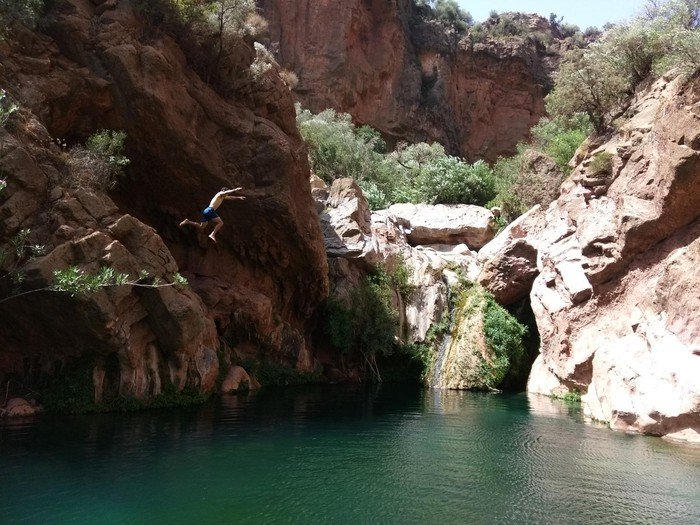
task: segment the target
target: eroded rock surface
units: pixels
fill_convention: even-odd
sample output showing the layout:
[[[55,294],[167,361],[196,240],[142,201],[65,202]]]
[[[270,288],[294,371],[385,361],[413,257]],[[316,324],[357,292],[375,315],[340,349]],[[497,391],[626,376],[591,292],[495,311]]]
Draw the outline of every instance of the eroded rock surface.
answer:
[[[120,394],[148,398],[158,393],[166,382],[206,391],[214,388],[218,369],[217,353],[223,341],[236,341],[235,350],[309,371],[317,365],[308,340],[315,312],[328,293],[327,264],[319,221],[309,192],[307,151],[296,129],[292,96],[281,80],[273,75],[254,87],[239,85],[255,55],[251,42],[240,41],[235,51],[241,70],[230,72],[236,80],[227,91],[215,91],[197,75],[179,45],[164,32],[153,32],[130,2],[97,2],[69,0],[50,9],[38,32],[19,28],[0,47],[0,85],[23,107],[23,113],[0,135],[2,168],[9,185],[0,198],[3,250],[12,251],[11,240],[23,230],[32,230],[28,242],[44,246],[45,252],[28,265],[23,289],[49,284],[53,270],[75,265],[89,272],[103,265],[133,275],[141,269],[168,282],[178,270],[189,279],[189,287],[152,290],[120,287],[77,299],[58,294],[38,294],[0,305],[0,376],[26,378],[59,373],[68,358],[86,354],[94,371],[95,399]],[[68,148],[101,128],[127,131],[126,153],[131,160],[128,174],[111,193],[74,188],[64,164]],[[197,229],[181,230],[177,224],[185,217],[195,218],[220,187],[244,186],[247,200],[224,204],[220,210],[225,225],[215,246]],[[8,259],[2,269],[10,272],[13,261]],[[9,283],[2,284],[5,295],[11,293]]]
[[[475,282],[479,272],[477,253],[462,241],[479,245],[483,239],[493,236],[493,216],[489,210],[474,206],[453,207],[418,205],[398,205],[371,214],[369,228],[358,226],[358,210],[367,210],[367,203],[360,189],[349,179],[335,180],[328,192],[331,198],[320,203],[324,210],[320,217],[334,217],[331,230],[324,228],[327,245],[332,247],[328,252],[331,271],[331,295],[342,301],[350,300],[351,292],[372,267],[383,265],[390,269],[397,264],[405,265],[412,290],[405,299],[397,293],[394,298],[394,305],[400,315],[399,336],[407,343],[424,343],[429,336],[430,329],[440,323],[447,324],[447,318],[451,315],[449,301],[450,288],[460,286],[463,281]],[[337,249],[336,244],[347,230],[362,232],[363,250]],[[484,387],[474,382],[465,382],[457,378],[430,384],[438,388],[475,388]],[[477,320],[457,330],[465,340],[481,330],[481,322]],[[469,366],[462,361],[464,347],[447,357],[448,367]],[[410,240],[417,225],[420,229],[421,238],[438,244],[416,244]],[[353,236],[346,240],[348,246],[356,245],[359,238]],[[342,195],[343,199],[334,199],[333,195]],[[474,354],[472,361],[478,362]]]
[[[697,79],[685,84],[680,80],[662,79],[638,95],[617,135],[589,152],[563,187],[561,197],[550,206],[532,239],[538,250],[538,274],[530,297],[542,340],[541,354],[532,371],[529,390],[546,394],[575,390],[582,392],[585,414],[610,423],[613,428],[695,440],[700,428],[700,333],[698,282],[700,195],[700,91]],[[550,240],[541,243],[542,231]]]
[[[544,115],[543,98],[551,83],[551,73],[558,63],[559,49],[565,44],[544,18],[516,14],[533,33],[552,35],[552,42],[546,49],[529,38],[488,39],[473,46],[469,38],[423,17],[413,0],[383,1],[350,0],[341,2],[309,2],[301,0],[258,0],[263,14],[270,22],[270,44],[281,64],[299,75],[299,84],[294,93],[303,106],[317,112],[330,108],[351,114],[355,121],[378,128],[392,143],[399,140],[441,142],[452,152],[472,160],[484,158],[494,162],[500,156],[514,153],[516,144],[527,136],[531,127]]]

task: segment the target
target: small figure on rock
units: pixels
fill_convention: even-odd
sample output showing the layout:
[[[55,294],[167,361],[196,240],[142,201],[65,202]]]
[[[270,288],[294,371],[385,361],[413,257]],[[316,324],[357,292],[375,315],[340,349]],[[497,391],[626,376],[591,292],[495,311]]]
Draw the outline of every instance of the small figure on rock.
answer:
[[[232,195],[236,192],[242,190],[242,188],[229,189],[224,187],[213,197],[209,205],[202,212],[203,219],[199,223],[185,218],[179,225],[181,228],[187,225],[203,228],[211,221],[215,224],[214,229],[208,237],[214,242],[216,242],[216,234],[223,226],[223,221],[216,211],[224,200],[244,200],[246,196],[238,195]]]

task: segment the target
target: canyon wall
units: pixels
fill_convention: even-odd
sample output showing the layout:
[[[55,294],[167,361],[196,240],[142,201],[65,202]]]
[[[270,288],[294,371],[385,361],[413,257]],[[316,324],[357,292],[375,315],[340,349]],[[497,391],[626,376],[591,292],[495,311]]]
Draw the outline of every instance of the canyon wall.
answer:
[[[530,129],[544,114],[543,99],[551,84],[551,73],[555,69],[562,46],[566,45],[545,19],[532,15],[516,15],[528,32],[525,36],[490,38],[474,45],[468,37],[429,18],[410,0],[351,0],[342,2],[297,0],[258,0],[261,12],[270,22],[270,45],[282,66],[296,73],[300,82],[293,92],[302,105],[315,113],[328,108],[349,113],[357,123],[370,125],[381,131],[390,144],[403,140],[411,142],[440,141],[450,152],[472,160],[481,158],[494,162],[499,156],[513,154],[517,143],[527,137]],[[545,45],[529,35],[537,34],[551,41]]]
[[[534,279],[530,296],[541,339],[541,353],[533,367],[528,386],[530,392],[551,395],[580,392],[585,415],[618,429],[660,435],[700,442],[700,322],[697,313],[700,306],[698,262],[700,239],[700,83],[697,79],[663,78],[640,89],[631,107],[618,123],[618,130],[587,145],[576,156],[577,167],[562,186],[561,196],[546,209],[537,207],[514,223],[480,253],[483,283],[502,299],[513,300],[526,295]]]
[[[0,377],[24,385],[43,375],[61,374],[69,357],[85,357],[93,374],[98,399],[105,393],[151,398],[166,384],[206,391],[213,389],[219,368],[229,362],[232,349],[237,359],[267,359],[306,371],[316,367],[308,341],[315,309],[328,293],[327,264],[320,227],[310,194],[307,152],[296,128],[292,96],[280,78],[273,74],[221,95],[201,80],[174,39],[148,24],[130,2],[72,0],[56,4],[42,20],[38,31],[19,27],[0,46],[0,84],[23,109],[0,132],[0,167],[8,185],[0,196],[1,240],[3,252],[12,254],[18,234],[30,231],[24,242],[44,246],[28,262],[12,255],[3,258],[3,297],[50,284],[53,270],[77,266],[90,273],[104,266],[135,276],[141,270],[170,283],[179,270],[189,281],[189,286],[152,289],[119,287],[82,298],[51,292],[26,295],[0,303]],[[125,130],[129,172],[110,193],[74,185],[68,167],[70,148],[101,128]],[[215,245],[195,228],[181,229],[177,225],[185,217],[199,220],[200,211],[222,186],[242,186],[247,200],[224,204],[220,211],[225,224]],[[252,42],[241,40],[236,50],[240,70],[231,73],[240,80],[255,57]],[[20,269],[24,280],[17,286],[11,282]]]

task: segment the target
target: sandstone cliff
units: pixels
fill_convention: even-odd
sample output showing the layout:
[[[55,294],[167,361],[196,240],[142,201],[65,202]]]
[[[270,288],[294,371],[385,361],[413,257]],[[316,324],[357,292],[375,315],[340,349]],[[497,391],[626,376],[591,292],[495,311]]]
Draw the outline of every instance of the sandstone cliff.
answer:
[[[610,423],[613,428],[662,435],[693,441],[700,441],[700,306],[698,262],[700,239],[700,83],[696,77],[689,82],[665,78],[641,90],[614,134],[596,141],[577,157],[578,165],[562,188],[561,196],[545,210],[537,207],[517,221],[481,252],[483,283],[505,302],[525,296],[534,278],[531,299],[541,338],[541,354],[533,366],[528,391],[550,395],[573,391],[582,392],[584,412],[590,417]]]
[[[0,304],[0,378],[27,385],[42,375],[60,374],[69,356],[87,356],[98,396],[119,394],[147,398],[159,393],[163,384],[211,391],[218,373],[220,348],[235,347],[238,358],[263,356],[306,371],[315,367],[308,339],[315,307],[328,295],[327,266],[320,228],[310,195],[306,149],[296,129],[292,95],[274,74],[256,86],[222,95],[205,84],[193,70],[179,45],[167,35],[147,26],[130,2],[69,1],[57,3],[41,22],[42,31],[19,29],[0,47],[0,84],[24,109],[0,134],[0,166],[9,185],[0,197],[1,245],[7,253],[20,230],[32,230],[28,242],[44,246],[45,254],[30,262],[21,290],[48,284],[53,269],[77,265],[89,271],[104,265],[133,275],[142,269],[167,281],[179,270],[189,279],[190,287],[142,291],[125,286],[80,299],[56,293],[31,295]],[[110,195],[72,188],[66,178],[65,151],[52,141],[57,138],[70,144],[80,142],[100,128],[125,130],[128,135],[127,152],[132,161],[128,175]],[[225,227],[216,246],[194,231],[182,231],[176,226],[183,217],[196,218],[211,196],[223,186],[244,186],[247,199],[221,209]],[[239,42],[239,78],[256,55],[250,42]],[[13,293],[7,279],[3,283],[3,294]],[[5,272],[14,262],[7,258]]]
[[[556,66],[561,46],[566,45],[543,18],[516,14],[529,33],[552,40],[547,46],[530,37],[505,37],[476,43],[433,20],[426,20],[412,0],[351,0],[342,2],[295,0],[259,0],[258,4],[270,24],[270,42],[281,64],[297,74],[299,83],[294,92],[304,107],[316,112],[329,108],[352,114],[356,122],[380,129],[390,143],[402,140],[412,142],[439,141],[450,151],[471,160],[479,158],[494,161],[500,156],[514,153],[516,144],[527,137],[530,129],[544,114],[543,98],[550,86],[550,75]]]

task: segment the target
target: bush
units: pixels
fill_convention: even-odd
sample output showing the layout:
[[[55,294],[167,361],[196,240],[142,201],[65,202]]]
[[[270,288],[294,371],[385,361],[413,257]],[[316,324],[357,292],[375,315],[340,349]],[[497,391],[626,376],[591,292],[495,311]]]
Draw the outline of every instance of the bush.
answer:
[[[245,369],[249,371],[260,383],[263,386],[288,386],[319,383],[322,379],[322,374],[319,372],[303,372],[276,362],[265,359],[258,361],[247,361],[243,364]]]
[[[483,24],[476,24],[471,30],[469,35],[472,42],[484,42],[488,37],[499,40],[511,37],[525,37],[530,31],[526,23],[517,16],[507,13],[499,14],[495,11],[491,11],[489,18]]]
[[[8,94],[4,90],[0,89],[0,128],[4,128],[9,121],[10,118],[19,110],[19,106],[11,100]]]
[[[433,204],[468,204],[483,205],[493,199],[496,194],[494,173],[485,162],[479,161],[470,165],[455,157],[445,156],[429,163],[419,176],[418,183],[419,192],[425,202]]]
[[[588,116],[584,114],[576,114],[571,117],[556,117],[551,119],[543,118],[531,131],[532,143],[535,148],[551,157],[556,163],[559,168],[568,173],[571,169],[568,165],[576,151],[593,130]]]
[[[523,340],[527,333],[527,328],[516,320],[510,313],[497,303],[491,294],[484,292],[484,333],[487,345],[495,357],[495,363],[489,367],[487,374],[488,379],[487,384],[493,388],[497,387],[505,380],[508,375],[517,374],[518,370],[522,363],[525,352]]]
[[[547,98],[547,108],[550,115],[570,117],[577,113],[587,113],[597,132],[602,134],[626,109],[637,85],[651,76],[664,74],[674,68],[687,74],[694,72],[700,67],[700,32],[697,27],[700,14],[700,3],[696,0],[673,0],[649,3],[644,15],[630,23],[608,28],[599,40],[585,50],[575,50],[567,53],[559,70],[555,76],[555,88]]]
[[[290,70],[284,69],[279,72],[280,79],[281,78],[285,84],[290,90],[294,90],[299,84],[299,79],[297,74]]]
[[[100,403],[95,403],[92,376],[94,364],[90,356],[84,355],[78,358],[69,359],[58,371],[44,378],[36,385],[36,389],[40,392],[41,402],[47,412],[63,414],[74,414],[116,412],[126,412],[139,410],[188,406],[200,404],[208,400],[211,394],[205,393],[188,387],[179,392],[171,383],[164,383],[162,392],[151,399],[137,399],[133,397],[118,396]]]
[[[396,347],[395,336],[398,326],[398,314],[392,305],[393,284],[401,281],[402,277],[395,274],[393,278],[384,268],[378,267],[370,274],[364,277],[352,292],[347,306],[332,298],[328,301],[323,314],[324,331],[333,346],[345,354],[359,353],[377,381],[382,381],[376,362],[377,356],[393,354]]]
[[[592,128],[588,117],[583,114],[577,114],[569,118],[557,117],[551,119],[543,118],[532,130],[532,144],[518,144],[518,153],[513,157],[499,159],[493,168],[497,195],[488,205],[500,207],[504,221],[510,222],[537,204],[546,206],[558,196],[561,180],[572,170],[568,164],[578,148],[586,139]],[[533,159],[537,160],[540,155],[553,160],[559,172],[540,173],[533,164]]]
[[[434,5],[434,10],[436,19],[454,28],[459,31],[465,31],[469,26],[473,25],[473,18],[470,13],[463,10],[455,0],[435,0]]]
[[[69,183],[72,187],[90,190],[104,191],[114,188],[118,180],[124,173],[124,169],[130,162],[128,158],[124,156],[124,142],[126,138],[126,133],[118,131],[102,130],[89,137],[85,146],[76,146],[71,149],[68,155]]]
[[[315,173],[329,183],[337,178],[350,177],[356,180],[364,192],[372,210],[381,209],[398,202],[446,204],[469,204],[484,205],[496,195],[495,178],[491,169],[482,161],[469,164],[458,158],[447,155],[442,145],[421,143],[412,145],[400,144],[394,152],[386,154],[386,144],[377,131],[367,126],[356,128],[347,114],[339,114],[332,110],[327,110],[315,115],[298,107],[297,120],[300,131],[309,147],[309,158]]]
[[[613,155],[608,152],[600,152],[593,156],[588,167],[588,173],[593,176],[600,175],[609,175],[612,173],[613,163]]]
[[[555,74],[555,88],[546,98],[547,112],[554,117],[571,117],[579,113],[585,113],[590,119],[596,131],[603,133],[611,121],[611,114],[620,110],[631,95],[631,87],[629,83],[611,61],[605,58],[608,52],[607,48],[593,43],[594,48],[584,51],[578,50],[570,51],[565,55],[559,70]]]
[[[177,39],[192,66],[204,80],[219,89],[230,89],[231,81],[231,74],[240,75],[240,66],[237,62],[236,51],[243,36],[259,36],[267,31],[266,21],[256,14],[254,0],[135,0],[135,6],[145,17],[152,27],[169,33]]]
[[[431,17],[448,27],[452,27],[459,32],[465,32],[474,22],[473,18],[469,12],[463,10],[455,0],[415,0],[416,4],[429,10]]]

